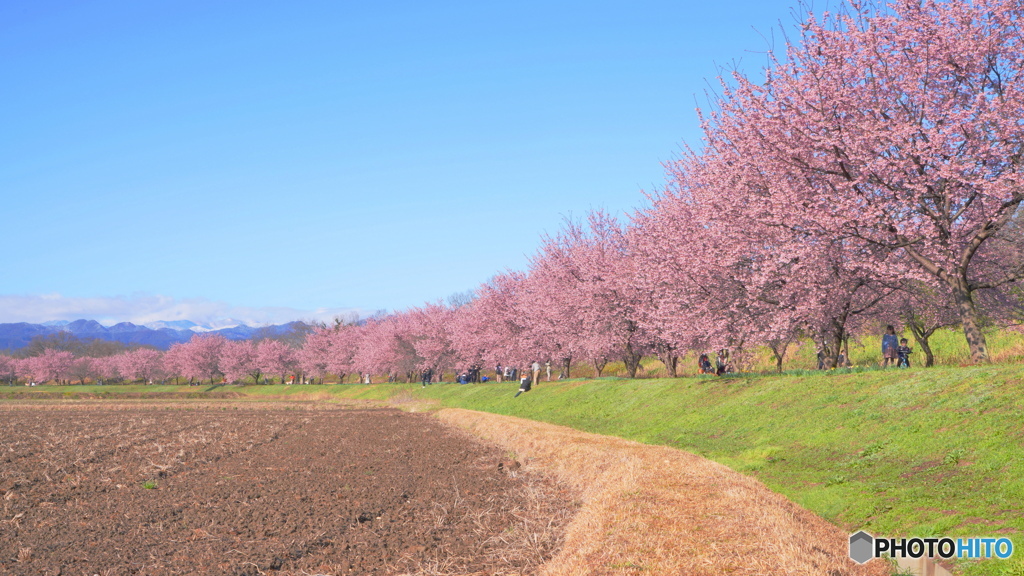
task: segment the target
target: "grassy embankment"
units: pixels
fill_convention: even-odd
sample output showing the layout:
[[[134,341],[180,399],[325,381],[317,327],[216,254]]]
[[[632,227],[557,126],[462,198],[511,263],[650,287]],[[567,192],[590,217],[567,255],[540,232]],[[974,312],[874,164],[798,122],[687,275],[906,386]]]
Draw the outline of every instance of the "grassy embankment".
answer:
[[[445,386],[420,392],[447,405],[518,416],[690,451],[754,476],[772,488],[846,529],[863,528],[877,535],[952,536],[1006,535],[1024,547],[1024,369],[1017,366],[990,366],[727,378],[697,377],[672,380],[609,380],[541,384],[533,391],[513,401],[509,386]],[[968,574],[1024,574],[1024,554],[1017,553],[1013,562],[988,562],[967,569]]]
[[[1024,548],[1024,367],[994,364],[983,367],[847,371],[724,378],[706,377],[635,380],[605,379],[541,383],[532,391],[513,400],[516,384],[436,385],[426,389],[404,384],[325,386],[209,386],[0,387],[0,398],[159,395],[214,397],[222,394],[253,399],[341,399],[384,400],[398,395],[436,401],[443,405],[517,416],[694,452],[762,480],[766,485],[846,529],[863,528],[877,535],[1009,536]],[[1024,574],[1024,551],[1021,547],[1010,561],[992,561],[966,567],[965,574]]]

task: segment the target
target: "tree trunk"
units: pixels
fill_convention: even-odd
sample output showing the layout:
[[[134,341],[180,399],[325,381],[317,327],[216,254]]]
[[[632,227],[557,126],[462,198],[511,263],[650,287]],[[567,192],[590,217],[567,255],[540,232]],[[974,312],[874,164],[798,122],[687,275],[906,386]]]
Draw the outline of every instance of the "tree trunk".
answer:
[[[838,363],[838,358],[842,350],[843,339],[845,332],[844,328],[845,322],[841,319],[834,318],[830,321],[831,325],[831,329],[820,334],[821,340],[820,345],[820,349],[823,355],[822,359],[823,363],[822,369],[827,370],[836,368]]]
[[[934,355],[932,350],[930,347],[929,339],[932,331],[917,330],[912,325],[911,330],[914,335],[916,342],[918,343],[925,355],[925,367],[932,367],[934,364]]]
[[[678,356],[674,354],[672,350],[666,350],[658,355],[659,358],[663,363],[670,378],[677,378],[677,372]]]
[[[930,347],[928,340],[928,335],[918,340],[915,335],[915,339],[920,345],[922,350],[925,354],[925,367],[932,367],[934,364],[934,356],[933,352]]]
[[[607,358],[596,359],[596,358],[592,360],[596,373],[596,377],[601,377],[603,370],[607,363]]]
[[[629,379],[635,378],[642,357],[634,351],[630,343],[625,346],[623,354],[623,358]]]
[[[844,341],[847,337],[847,333],[845,330],[845,325],[849,315],[849,307],[848,304],[838,317],[831,318],[831,334],[823,335],[823,340],[825,355],[825,369],[832,369],[838,367],[838,357],[842,352],[842,348]]]
[[[570,369],[572,356],[562,358],[562,366],[560,374],[560,379],[570,379]]]
[[[831,351],[827,358],[827,364],[826,368],[834,368],[838,367],[838,358],[841,353],[844,331],[842,328],[838,328],[832,336],[832,340],[829,347]]]
[[[783,362],[788,345],[788,342],[771,341],[768,345],[774,356],[776,361],[776,371],[780,374],[783,370]]]
[[[924,325],[918,321],[912,316],[908,315],[905,319],[906,324],[910,329],[917,343],[925,355],[925,367],[932,367],[934,364],[934,355],[929,343],[929,338],[934,332],[936,328],[926,329]]]
[[[962,281],[960,286],[955,286],[953,291],[964,332],[969,348],[972,362],[977,364],[989,362],[986,339],[981,330],[978,314],[971,291],[965,285],[967,281]]]

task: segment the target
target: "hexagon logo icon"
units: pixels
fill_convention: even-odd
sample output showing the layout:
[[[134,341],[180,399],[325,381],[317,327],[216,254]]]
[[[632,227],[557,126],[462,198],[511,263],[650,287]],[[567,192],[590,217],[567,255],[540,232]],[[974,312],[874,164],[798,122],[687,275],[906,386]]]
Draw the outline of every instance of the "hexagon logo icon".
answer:
[[[874,557],[873,550],[873,537],[864,531],[859,531],[850,536],[849,541],[849,555],[852,560],[859,564],[863,564],[870,560]]]

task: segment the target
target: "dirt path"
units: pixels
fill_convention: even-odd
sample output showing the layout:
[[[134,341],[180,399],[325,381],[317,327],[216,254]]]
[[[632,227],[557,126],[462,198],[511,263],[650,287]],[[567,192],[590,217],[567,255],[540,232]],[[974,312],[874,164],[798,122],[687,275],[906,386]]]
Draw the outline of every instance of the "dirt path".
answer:
[[[223,403],[203,408],[131,406],[126,410],[94,405],[68,410],[5,407],[0,412],[0,574],[64,575],[263,574],[527,574],[551,556],[572,510],[556,485],[525,474],[514,479],[496,470],[504,454],[426,416],[392,410],[272,409]]]
[[[576,488],[581,495],[582,507],[567,529],[564,549],[542,567],[539,574],[564,576],[653,574],[660,575],[817,575],[830,576],[891,574],[891,569],[879,559],[860,567],[848,559],[848,534],[770,490],[761,483],[708,460],[677,450],[576,431],[565,427],[459,409],[443,409],[437,415],[443,421],[466,429],[482,438],[516,452],[526,469],[540,469]]]

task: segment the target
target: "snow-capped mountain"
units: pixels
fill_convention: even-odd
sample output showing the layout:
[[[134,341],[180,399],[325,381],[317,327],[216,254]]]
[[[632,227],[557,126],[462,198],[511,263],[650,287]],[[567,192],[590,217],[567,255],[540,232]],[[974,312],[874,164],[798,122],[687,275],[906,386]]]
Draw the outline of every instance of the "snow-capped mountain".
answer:
[[[187,320],[178,320],[176,321],[157,321],[144,324],[145,327],[155,330],[158,330],[166,328],[177,330],[189,330],[200,331],[205,328],[194,322]],[[194,330],[197,328],[201,330]]]
[[[271,336],[283,335],[305,327],[304,323],[298,322],[255,328],[238,321],[229,319],[212,326],[206,326],[185,320],[152,322],[144,326],[123,322],[107,327],[93,320],[80,319],[72,322],[54,322],[43,324],[17,323],[0,323],[0,349],[14,350],[28,345],[34,337],[66,332],[83,339],[91,338],[133,344],[150,345],[164,350],[176,343],[189,341],[196,333],[212,333],[219,334],[230,340],[243,340],[251,338],[259,332]]]

